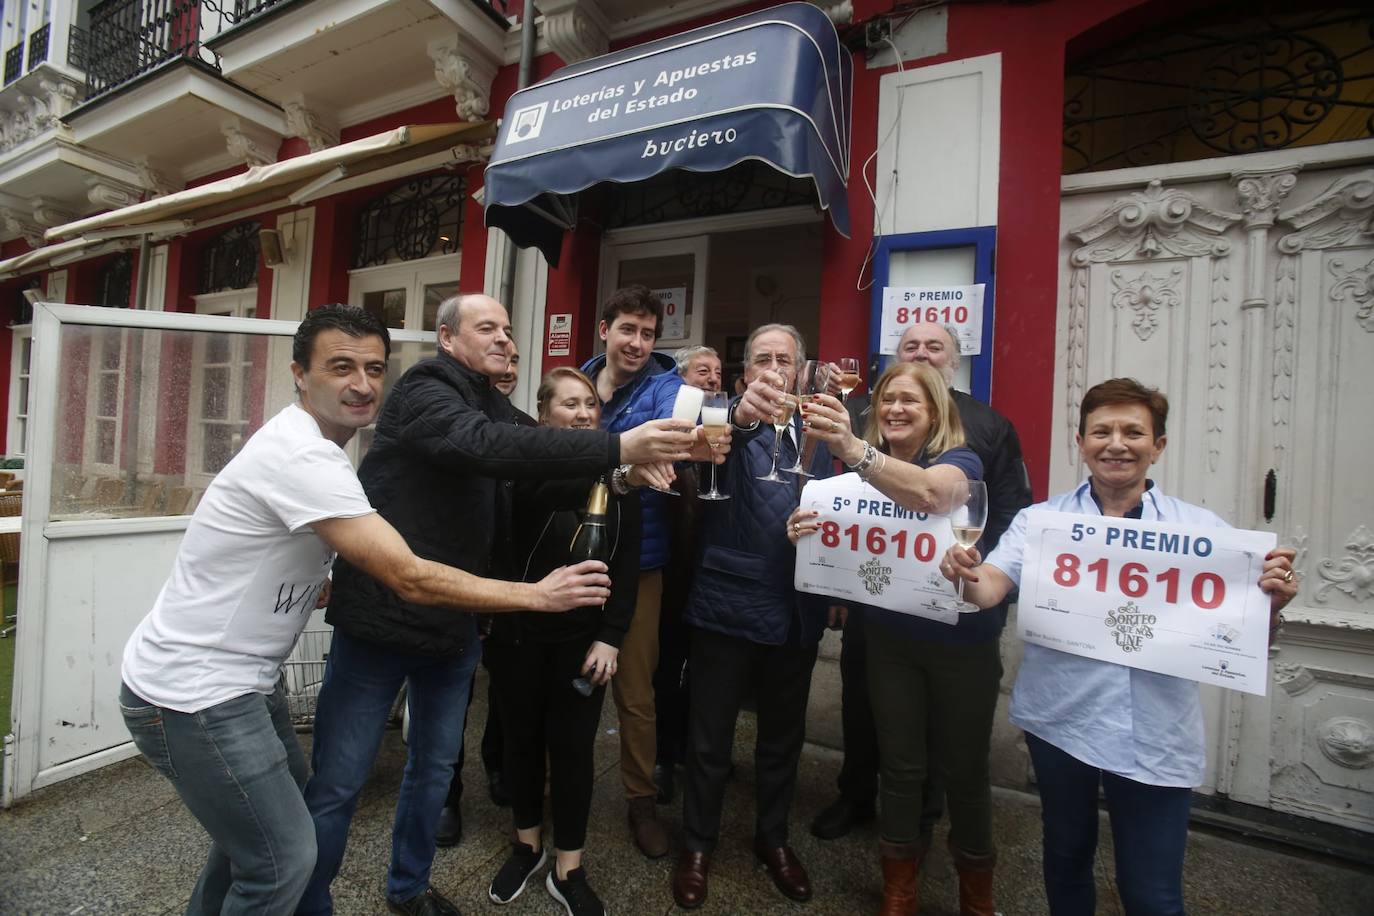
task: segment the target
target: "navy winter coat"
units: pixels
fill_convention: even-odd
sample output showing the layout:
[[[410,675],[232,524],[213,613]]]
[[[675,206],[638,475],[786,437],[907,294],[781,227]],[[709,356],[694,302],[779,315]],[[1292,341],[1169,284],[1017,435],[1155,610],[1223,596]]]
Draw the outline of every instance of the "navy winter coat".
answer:
[[[614,433],[625,432],[651,420],[670,417],[678,389],[683,383],[673,359],[665,353],[653,351],[642,369],[631,381],[617,389],[612,398],[602,405],[601,428]],[[640,569],[645,571],[658,569],[666,565],[670,555],[671,527],[667,501],[672,498],[646,488],[640,490],[642,504],[642,538],[640,556]],[[582,371],[593,379],[605,366],[606,358],[604,353],[583,364]]]
[[[690,625],[768,645],[797,644],[812,645],[820,641],[826,622],[826,600],[794,590],[795,549],[786,536],[786,520],[799,503],[803,479],[786,473],[787,483],[756,480],[770,468],[775,432],[772,424],[762,423],[753,431],[733,429],[731,448],[725,463],[717,468],[719,488],[731,499],[704,503],[700,545],[692,588],[683,616]],[[833,474],[833,460],[823,443],[816,448],[807,469],[818,479]],[[793,442],[800,434],[800,415],[793,417]]]

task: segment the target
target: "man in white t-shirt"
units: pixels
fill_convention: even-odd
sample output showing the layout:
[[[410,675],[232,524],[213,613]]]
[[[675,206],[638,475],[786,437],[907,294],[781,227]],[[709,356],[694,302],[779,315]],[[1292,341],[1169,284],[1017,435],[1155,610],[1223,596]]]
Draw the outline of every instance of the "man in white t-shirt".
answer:
[[[188,906],[188,913],[292,913],[317,858],[315,830],[301,793],[307,774],[280,682],[281,667],[313,610],[327,600],[331,567],[336,552],[417,603],[491,611],[515,607],[547,611],[601,604],[609,593],[603,564],[590,563],[559,570],[535,585],[489,580],[415,556],[394,529],[370,506],[343,446],[376,416],[391,345],[382,323],[360,308],[333,304],[311,312],[294,335],[292,368],[299,399],[265,423],[216,477],[191,519],[166,585],[124,649],[120,705],[136,746],[171,783],[212,839],[209,856]]]

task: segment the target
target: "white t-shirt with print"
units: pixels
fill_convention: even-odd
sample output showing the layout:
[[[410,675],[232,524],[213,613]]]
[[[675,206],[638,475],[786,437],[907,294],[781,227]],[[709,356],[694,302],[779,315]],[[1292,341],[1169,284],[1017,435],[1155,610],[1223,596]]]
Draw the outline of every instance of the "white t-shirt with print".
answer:
[[[314,418],[294,403],[269,420],[214,479],[192,517],[171,572],[152,609],[135,630],[123,652],[122,678],[134,693],[156,705],[190,714],[251,692],[272,693],[282,665],[311,614],[334,559],[333,551],[308,526],[320,519],[362,517],[373,512],[350,460],[337,444],[323,436]]]

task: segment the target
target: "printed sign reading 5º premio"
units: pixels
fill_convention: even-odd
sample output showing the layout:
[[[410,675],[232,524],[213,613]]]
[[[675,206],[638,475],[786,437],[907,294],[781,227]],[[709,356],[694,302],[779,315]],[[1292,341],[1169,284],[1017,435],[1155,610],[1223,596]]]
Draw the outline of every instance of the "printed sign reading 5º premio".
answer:
[[[907,510],[858,478],[857,474],[849,473],[825,480],[807,482],[800,505],[820,512],[818,532],[799,539],[794,583],[797,590],[832,597],[837,604],[856,602],[952,624],[957,623],[953,589],[937,568],[941,558],[954,541],[948,517]]]
[[[1266,686],[1269,598],[1257,586],[1265,554],[1276,545],[1274,533],[1215,527],[1194,527],[1158,522],[1037,510],[1029,511],[1017,624],[1025,640],[1072,653],[1263,695]]]

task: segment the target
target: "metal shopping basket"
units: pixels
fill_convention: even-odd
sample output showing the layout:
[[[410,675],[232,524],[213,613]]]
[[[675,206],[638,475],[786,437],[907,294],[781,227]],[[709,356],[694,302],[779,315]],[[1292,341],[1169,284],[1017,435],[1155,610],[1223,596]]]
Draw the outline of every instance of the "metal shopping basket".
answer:
[[[325,667],[331,644],[333,628],[321,620],[303,630],[291,654],[284,663],[282,674],[291,717],[298,731],[309,731],[313,726],[318,696],[324,677]],[[388,727],[401,727],[404,718],[406,692],[403,685],[393,705],[388,721]]]

